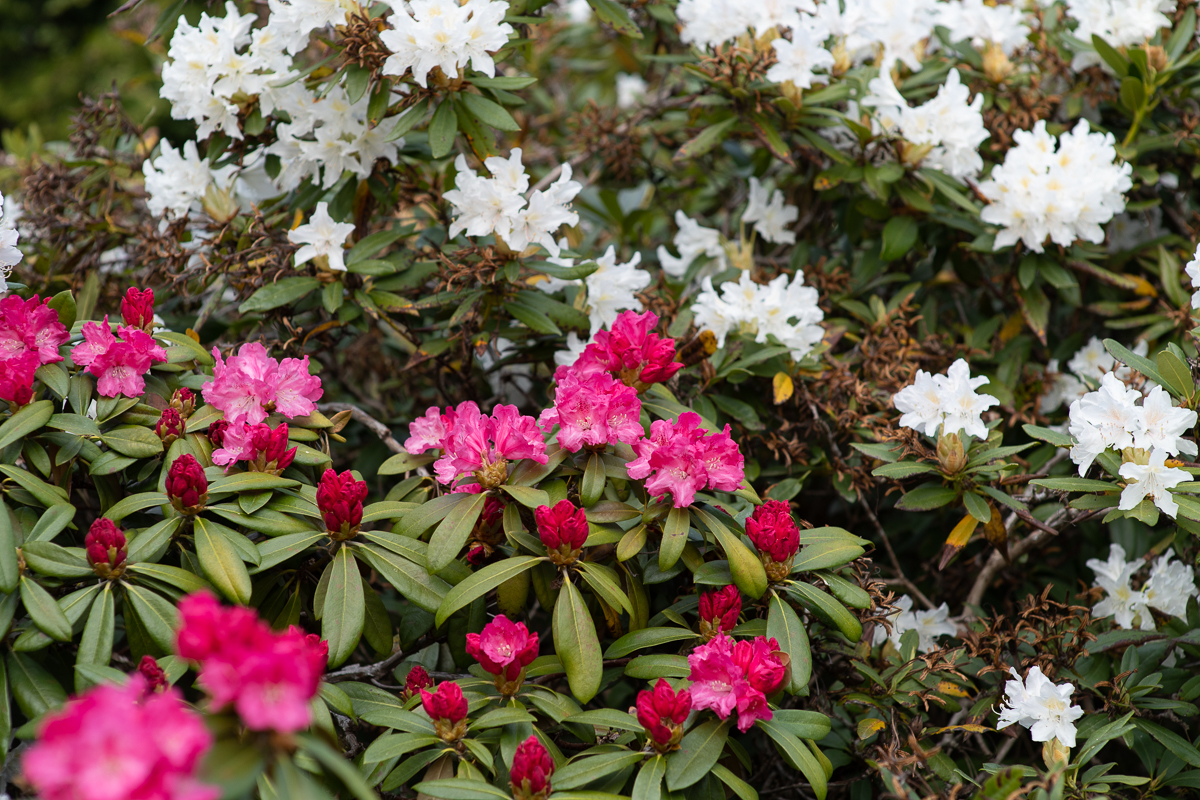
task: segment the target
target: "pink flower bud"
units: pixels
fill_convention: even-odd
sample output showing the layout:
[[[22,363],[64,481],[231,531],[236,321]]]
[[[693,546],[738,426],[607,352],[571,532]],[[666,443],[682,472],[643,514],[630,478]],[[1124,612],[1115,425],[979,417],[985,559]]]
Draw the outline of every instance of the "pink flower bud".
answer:
[[[768,577],[773,583],[785,579],[790,572],[792,561],[799,548],[799,530],[792,518],[789,505],[781,501],[769,500],[756,508],[752,515],[746,522],[746,532],[758,550],[767,570]]]
[[[230,426],[228,420],[221,418],[211,423],[207,430],[207,435],[214,448],[220,448],[224,446],[225,435]]]
[[[170,407],[179,412],[180,416],[186,420],[195,411],[195,394],[189,389],[184,387],[175,391],[170,401]]]
[[[646,730],[655,749],[662,753],[676,750],[683,735],[682,724],[689,715],[692,705],[691,694],[686,689],[676,693],[665,679],[660,678],[652,691],[648,690],[641,691],[637,697],[636,706],[638,721]]]
[[[163,410],[155,428],[156,433],[163,442],[166,447],[184,435],[184,420],[176,409],[169,407]]]
[[[405,687],[403,692],[406,699],[416,695],[422,690],[433,686],[433,681],[426,670],[421,665],[414,665],[406,677]]]
[[[557,565],[574,563],[589,534],[585,510],[574,506],[569,500],[563,499],[553,506],[540,506],[535,511],[535,517],[541,542],[546,546],[552,561]]]
[[[154,657],[149,655],[144,655],[138,666],[138,671],[146,680],[149,692],[164,692],[168,690],[170,685],[164,672]]]
[[[154,326],[154,294],[153,289],[139,290],[134,287],[130,287],[121,303],[121,311],[124,325],[140,329],[148,333],[152,331]]]
[[[126,539],[123,533],[110,519],[102,517],[94,521],[85,539],[87,558],[97,576],[105,579],[119,577],[124,571],[121,566],[126,558]]]
[[[28,350],[15,357],[0,362],[0,398],[8,401],[14,406],[27,405],[33,398],[32,388],[36,371],[41,364],[36,351]]]
[[[444,741],[451,742],[457,741],[465,735],[468,706],[461,689],[455,682],[445,682],[438,685],[433,693],[421,688],[422,706],[434,723],[436,732]]]
[[[203,469],[193,455],[186,453],[176,458],[169,469],[165,487],[172,506],[184,514],[195,514],[202,510],[206,502],[208,482]]]
[[[742,604],[740,593],[736,586],[728,585],[715,592],[701,594],[699,602],[700,629],[703,637],[707,640],[723,632],[730,632],[736,627]]]
[[[322,475],[317,491],[317,503],[330,536],[337,542],[352,538],[357,534],[362,522],[363,510],[363,501],[368,493],[367,484],[363,481],[356,480],[350,471],[345,471],[340,474],[328,468]]]
[[[520,744],[515,752],[510,773],[510,781],[514,800],[543,800],[549,796],[551,791],[551,777],[555,770],[554,760],[535,735],[531,736]]]
[[[538,634],[529,632],[524,622],[513,622],[503,615],[498,615],[484,627],[480,634],[468,633],[466,637],[466,651],[479,662],[485,671],[495,676],[495,683],[502,695],[513,696],[519,689],[524,677],[524,669],[538,656],[539,648]]]

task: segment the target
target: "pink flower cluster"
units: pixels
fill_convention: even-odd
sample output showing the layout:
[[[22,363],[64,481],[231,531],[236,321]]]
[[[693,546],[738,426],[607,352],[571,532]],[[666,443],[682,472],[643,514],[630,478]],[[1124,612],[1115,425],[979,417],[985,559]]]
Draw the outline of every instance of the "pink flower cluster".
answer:
[[[205,401],[224,412],[226,420],[233,426],[243,422],[252,425],[262,423],[272,411],[290,418],[312,414],[323,392],[320,378],[310,374],[308,355],[302,359],[286,358],[280,362],[270,356],[261,343],[246,343],[226,362],[216,347],[213,351],[215,362],[213,379],[202,386],[201,392]]]
[[[567,450],[575,453],[584,447],[603,449],[606,445],[620,442],[631,443],[643,437],[644,431],[640,422],[641,404],[636,389],[621,382],[606,372],[584,373],[573,368],[564,368],[556,378],[555,405],[543,411],[538,422],[548,431],[555,424],[559,425],[558,443]]]
[[[228,467],[239,461],[247,462],[246,470],[280,474],[291,464],[296,453],[296,447],[288,448],[288,423],[282,423],[273,429],[265,423],[252,424],[237,422],[221,427],[221,440],[219,449],[213,450],[212,463]]]
[[[314,634],[306,634],[296,626],[277,634],[250,609],[242,607],[222,607],[212,593],[200,592],[184,597],[178,605],[181,623],[176,642],[177,655],[200,664],[199,684],[210,694],[214,708],[233,706],[246,726],[253,730],[297,731],[308,727],[311,720],[310,701],[316,696],[327,659],[328,645]]]
[[[650,437],[633,443],[636,459],[627,463],[629,477],[638,480],[649,477],[645,485],[651,496],[660,496],[670,492],[677,508],[687,507],[693,502],[695,492],[707,487],[719,491],[733,491],[739,488],[744,478],[744,458],[730,435],[729,424],[719,433],[710,433],[698,427],[701,417],[693,412],[684,412],[675,422],[659,420],[652,423]]]
[[[520,687],[525,669],[539,654],[539,641],[537,633],[530,633],[524,623],[511,621],[505,615],[498,615],[484,627],[479,634],[470,633],[466,634],[466,651],[479,662],[483,669],[494,676],[496,686],[504,696],[514,695]]]
[[[569,371],[574,371],[585,377],[602,372],[608,372],[626,384],[640,391],[655,383],[669,380],[684,364],[675,361],[675,341],[670,338],[663,338],[651,332],[659,320],[658,316],[648,311],[641,314],[631,311],[626,311],[619,315],[609,331],[599,330],[572,367],[559,367],[554,379],[561,383]]]
[[[533,417],[521,415],[514,405],[497,405],[491,415],[483,415],[474,401],[465,401],[454,408],[448,406],[443,414],[436,406],[428,409],[424,417],[414,420],[410,427],[410,436],[405,443],[406,451],[414,455],[421,454],[430,449],[440,449],[443,453],[434,466],[438,481],[446,485],[472,476],[485,488],[492,488],[503,483],[507,476],[507,460],[530,459],[540,464],[547,464],[543,432]]]
[[[0,300],[0,398],[22,406],[32,400],[32,387],[36,370],[43,365],[64,360],[57,350],[70,339],[69,331],[60,322],[56,311],[36,295],[26,301],[15,295],[9,295]]]
[[[118,326],[119,338],[113,334],[107,315],[102,323],[88,322],[82,326],[84,341],[72,348],[71,359],[78,367],[86,367],[91,374],[97,377],[97,393],[105,397],[140,397],[145,391],[144,377],[153,363],[167,362],[166,351],[146,332],[134,326]]]
[[[770,720],[773,716],[765,698],[779,689],[787,678],[788,666],[776,640],[760,636],[751,641],[735,641],[721,633],[709,642],[696,648],[689,657],[692,705],[695,709],[713,709],[721,719],[727,718],[735,709],[738,713],[738,729],[744,733],[759,719]]]
[[[212,738],[200,717],[187,707],[176,689],[153,692],[142,674],[134,674],[124,686],[101,684],[67,703],[62,709],[48,713],[41,724],[38,738],[23,758],[24,775],[42,800],[212,800],[220,795],[219,788],[199,783],[194,775],[203,757],[212,745]]]

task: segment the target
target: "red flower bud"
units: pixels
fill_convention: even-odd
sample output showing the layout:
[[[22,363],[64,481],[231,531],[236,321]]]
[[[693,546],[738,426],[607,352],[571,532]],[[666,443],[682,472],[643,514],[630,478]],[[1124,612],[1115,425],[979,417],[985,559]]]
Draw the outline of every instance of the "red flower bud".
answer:
[[[195,394],[189,389],[185,387],[175,391],[170,401],[170,407],[178,411],[182,418],[187,419],[194,412],[195,406]]]
[[[699,602],[700,630],[706,640],[710,639],[722,632],[730,632],[736,627],[741,608],[741,596],[736,586],[728,585],[717,591],[701,594]]]
[[[121,311],[124,325],[138,328],[148,333],[152,331],[154,326],[154,294],[153,289],[147,289],[143,291],[130,287],[121,303]]]
[[[160,418],[155,428],[156,433],[167,448],[173,442],[184,435],[184,421],[181,415],[176,409],[169,407],[162,411]]]
[[[230,424],[226,419],[222,418],[211,423],[208,428],[207,435],[215,450],[224,446],[225,433],[230,426]]]
[[[574,562],[589,534],[585,510],[574,506],[569,500],[563,499],[554,506],[540,506],[535,511],[535,517],[541,542],[546,546],[552,561],[556,564],[569,564]]]
[[[551,777],[555,770],[554,760],[534,734],[520,744],[515,752],[510,773],[510,781],[514,800],[544,800],[551,792]]]
[[[149,692],[165,692],[170,685],[164,672],[153,656],[144,655],[138,666],[138,672],[146,679]]]
[[[799,548],[799,530],[792,518],[789,505],[781,501],[769,500],[756,508],[752,515],[746,522],[746,532],[757,548],[767,570],[768,578],[774,583],[786,578],[791,569],[792,560]]]
[[[537,633],[530,633],[524,623],[513,622],[503,615],[498,615],[484,627],[480,634],[468,633],[466,637],[466,650],[489,673],[495,676],[495,684],[502,695],[511,696],[515,694],[523,681],[525,668],[539,655],[539,641]]]
[[[165,487],[172,506],[184,514],[197,514],[206,504],[208,483],[204,470],[194,456],[188,452],[176,458],[169,469]]]
[[[110,519],[102,517],[94,521],[85,539],[87,558],[97,576],[105,579],[119,577],[124,571],[122,565],[126,558],[126,539],[123,533]]]
[[[462,738],[466,731],[466,719],[468,706],[461,689],[455,682],[445,682],[438,685],[433,693],[424,689],[420,690],[423,708],[433,721],[437,733],[444,741],[453,742]]]
[[[330,536],[337,542],[352,538],[357,534],[362,522],[363,510],[363,501],[368,493],[367,483],[357,480],[349,470],[340,473],[328,468],[321,477],[317,491],[317,503]]]
[[[257,425],[251,436],[252,447],[257,454],[247,467],[249,471],[254,471],[281,474],[293,461],[297,448],[288,448],[288,423],[282,423],[273,429],[264,424]]]
[[[684,689],[676,694],[665,679],[660,678],[652,691],[648,690],[641,691],[637,697],[636,708],[638,721],[646,730],[655,749],[664,753],[677,749],[682,736],[682,725],[690,712],[692,705],[690,692]]]
[[[433,681],[426,670],[421,665],[414,665],[406,677],[405,686],[403,693],[406,699],[418,694],[420,691],[433,686]]]

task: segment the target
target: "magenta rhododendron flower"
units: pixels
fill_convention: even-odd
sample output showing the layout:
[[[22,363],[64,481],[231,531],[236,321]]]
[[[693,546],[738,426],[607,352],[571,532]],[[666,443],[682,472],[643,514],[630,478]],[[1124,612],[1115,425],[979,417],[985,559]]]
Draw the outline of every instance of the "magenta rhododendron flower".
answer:
[[[140,290],[134,287],[129,287],[121,303],[122,318],[125,325],[143,330],[148,333],[152,332],[154,325],[154,293],[153,289]]]
[[[454,682],[439,683],[433,692],[423,689],[419,689],[423,708],[433,722],[437,735],[447,742],[456,742],[465,735],[467,726],[466,721],[468,705],[460,687]]]
[[[361,526],[363,514],[363,500],[367,498],[368,488],[365,481],[357,480],[349,470],[340,473],[328,468],[322,475],[317,491],[317,503],[328,532],[334,539],[344,539],[353,537]]]
[[[246,343],[226,362],[217,348],[212,349],[215,360],[213,379],[202,386],[201,393],[205,400],[225,413],[225,418],[232,424],[243,422],[251,424],[262,423],[271,412],[277,412],[289,418],[311,414],[323,393],[320,378],[309,373],[309,356],[302,359],[288,358],[278,361],[271,357],[261,343]]]
[[[24,775],[42,800],[212,800],[220,795],[218,787],[199,784],[194,774],[213,740],[200,717],[186,706],[178,692],[170,688],[154,693],[143,676],[135,673],[124,686],[101,684],[65,704],[61,709],[49,712],[40,724],[38,739],[23,756]]]
[[[767,572],[768,578],[774,582],[784,579],[791,572],[792,561],[799,548],[799,530],[791,515],[790,507],[786,502],[769,500],[756,508],[746,522],[746,530],[747,534],[758,550]]]
[[[126,536],[109,518],[100,517],[93,522],[85,539],[85,548],[88,562],[99,577],[108,578],[126,560]]]
[[[640,391],[655,383],[669,380],[684,364],[675,361],[675,341],[650,332],[659,320],[658,315],[648,311],[641,314],[631,311],[625,311],[619,315],[609,331],[599,330],[572,367],[560,367],[555,374],[556,381],[561,381],[569,371],[574,370],[584,377],[603,372],[609,373],[626,384]]]
[[[466,634],[466,651],[480,663],[484,670],[507,683],[517,682],[522,672],[538,655],[539,642],[537,633],[530,633],[524,623],[511,621],[505,615],[498,615],[486,625],[479,634],[470,633]]]
[[[0,361],[7,361],[31,352],[36,354],[39,366],[62,361],[63,357],[59,353],[59,347],[70,339],[70,333],[60,321],[57,312],[48,305],[49,299],[42,301],[37,294],[26,301],[15,295],[9,295],[0,299]]]
[[[573,564],[590,533],[585,510],[577,507],[566,498],[552,506],[541,506],[536,509],[534,514],[540,540],[546,547],[552,561],[557,564]]]
[[[692,706],[691,693],[685,689],[676,693],[665,679],[660,678],[653,689],[639,692],[636,703],[637,719],[646,731],[653,746],[661,753],[676,749],[682,736],[682,725],[690,713]]]
[[[438,482],[449,485],[472,475],[485,489],[500,485],[507,477],[507,461],[528,458],[540,464],[548,463],[543,432],[533,417],[521,415],[514,405],[497,405],[491,415],[483,415],[474,401],[466,401],[453,408],[448,407],[441,414],[437,407],[430,407],[424,417],[414,421],[410,427],[410,437],[405,443],[406,450],[415,456],[431,449],[441,449],[442,455],[434,464]]]
[[[195,514],[202,509],[207,500],[208,481],[203,468],[191,453],[185,453],[177,458],[170,466],[165,484],[165,489],[172,506],[182,513]]]
[[[276,474],[282,473],[293,461],[296,451],[295,447],[288,448],[288,424],[282,423],[274,429],[264,423],[252,424],[237,422],[225,427],[221,435],[221,447],[212,453],[212,463],[228,467],[240,461],[246,462],[246,471],[270,472]],[[210,427],[210,439],[213,434]]]
[[[707,487],[719,491],[733,491],[739,488],[744,478],[744,459],[730,435],[730,425],[717,434],[699,428],[700,416],[693,412],[684,412],[676,422],[658,420],[652,423],[650,437],[635,442],[632,447],[638,457],[627,465],[628,475],[635,480],[646,478],[646,490],[655,497],[670,492],[677,508],[687,507],[693,502],[695,492]]]
[[[164,692],[170,688],[170,684],[165,673],[154,657],[150,655],[144,655],[138,665],[138,673],[146,680],[149,691]]]
[[[167,447],[172,442],[184,435],[184,420],[178,410],[168,407],[162,411],[160,418],[155,427],[155,432],[164,443]]]
[[[769,720],[773,717],[765,697],[781,688],[787,674],[787,665],[780,656],[777,641],[760,636],[751,641],[734,641],[721,633],[709,642],[696,648],[689,657],[692,703],[695,709],[711,709],[723,720],[736,710],[738,714],[737,728],[744,733],[759,719]]]
[[[708,639],[720,633],[732,631],[736,627],[742,604],[740,592],[736,586],[728,585],[716,591],[701,594],[699,600],[700,633]]]
[[[249,608],[223,607],[209,592],[199,592],[184,598],[179,604],[181,625],[175,642],[178,656],[200,663],[198,684],[210,695],[214,708],[233,707],[248,728],[255,730],[297,731],[308,727],[311,721],[310,702],[317,693],[327,660],[328,644],[294,626],[277,634]]]
[[[404,697],[409,698],[417,694],[422,690],[433,686],[433,681],[426,670],[421,665],[414,665],[405,678]]]
[[[144,377],[153,363],[167,362],[166,351],[148,334],[136,327],[123,326],[118,329],[119,338],[113,334],[106,315],[103,323],[88,322],[82,326],[84,341],[72,348],[71,357],[76,366],[87,367],[91,374],[97,377],[97,393],[105,397],[140,397],[145,391]]]
[[[28,404],[32,399],[32,386],[35,379],[36,370],[41,366],[37,351],[27,351],[15,357],[7,360],[0,360],[0,399],[6,400],[19,406]]]
[[[510,772],[510,782],[514,800],[544,800],[551,792],[551,777],[555,770],[555,763],[550,754],[534,734],[516,747]]]
[[[568,368],[557,378],[554,407],[543,411],[538,422],[547,430],[556,423],[559,427],[558,442],[564,448],[574,453],[584,447],[603,449],[607,445],[619,442],[632,443],[645,435],[640,421],[641,403],[635,389],[622,383],[604,371],[585,376],[573,369]]]

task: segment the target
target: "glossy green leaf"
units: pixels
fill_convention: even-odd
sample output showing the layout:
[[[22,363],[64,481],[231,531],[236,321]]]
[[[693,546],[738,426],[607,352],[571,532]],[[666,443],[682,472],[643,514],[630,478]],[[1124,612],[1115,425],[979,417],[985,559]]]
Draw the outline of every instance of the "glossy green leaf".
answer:
[[[578,589],[569,581],[565,581],[553,611],[553,636],[556,650],[566,671],[572,695],[583,704],[594,697],[599,688],[603,669],[599,640],[590,614]]]
[[[506,581],[520,575],[537,563],[546,559],[532,556],[514,556],[488,565],[463,580],[448,591],[437,609],[436,625],[440,627],[455,611],[468,605],[477,598],[482,596]]]
[[[728,719],[724,721],[709,719],[691,729],[680,742],[680,749],[667,757],[666,776],[667,787],[672,791],[679,791],[692,785],[708,774],[721,756],[725,746],[732,720]]]
[[[253,588],[251,578],[240,554],[228,537],[216,529],[213,523],[198,517],[194,524],[194,540],[198,559],[203,574],[216,589],[229,600],[244,605],[249,603]]]
[[[365,598],[356,560],[352,556],[348,548],[342,547],[330,564],[330,576],[325,594],[322,617],[322,638],[329,643],[329,663],[331,667],[339,666],[352,654],[360,639],[365,621]]]
[[[792,695],[801,692],[807,685],[812,675],[812,661],[808,635],[799,617],[788,603],[776,593],[772,593],[767,620],[767,636],[777,640],[782,651],[788,654],[790,661],[790,682],[787,688]]]

